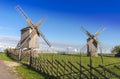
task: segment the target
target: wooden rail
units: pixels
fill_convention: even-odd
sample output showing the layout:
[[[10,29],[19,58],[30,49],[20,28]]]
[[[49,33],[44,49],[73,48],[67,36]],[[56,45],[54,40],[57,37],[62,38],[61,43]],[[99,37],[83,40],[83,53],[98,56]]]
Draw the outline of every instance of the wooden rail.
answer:
[[[98,66],[103,69],[112,75],[118,78],[120,78],[120,75],[117,74],[108,69],[101,65]]]

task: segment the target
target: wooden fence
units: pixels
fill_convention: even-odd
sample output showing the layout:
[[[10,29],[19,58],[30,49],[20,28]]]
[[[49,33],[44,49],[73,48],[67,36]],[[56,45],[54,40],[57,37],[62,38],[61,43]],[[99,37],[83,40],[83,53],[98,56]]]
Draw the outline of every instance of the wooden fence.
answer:
[[[42,73],[48,74],[48,75],[56,77],[56,79],[108,79],[113,78],[118,79],[120,78],[120,74],[118,74],[109,69],[104,66],[100,65],[96,68],[97,67],[93,67],[93,66],[88,64],[88,66],[84,66],[80,63],[82,62],[77,62],[75,63],[68,61],[54,59],[54,58],[51,60],[48,59],[43,57],[36,57],[31,54],[32,53],[31,51],[27,51],[23,53],[21,53],[21,55],[14,50],[15,51],[11,50],[8,50],[7,52],[8,56],[9,56],[14,59],[16,60],[20,60],[18,61],[29,63],[28,65],[32,68],[33,68],[38,71]],[[120,70],[120,66],[116,65],[113,67]]]

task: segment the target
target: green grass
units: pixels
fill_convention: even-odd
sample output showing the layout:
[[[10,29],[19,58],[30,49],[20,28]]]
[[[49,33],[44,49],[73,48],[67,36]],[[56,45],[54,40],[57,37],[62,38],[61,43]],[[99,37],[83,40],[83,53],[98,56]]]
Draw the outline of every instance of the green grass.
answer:
[[[30,68],[26,66],[22,66],[24,65],[16,67],[16,69],[18,72],[19,76],[20,76],[24,79],[55,79],[55,78],[42,73],[38,73],[37,71],[33,70]]]
[[[65,62],[69,61],[74,64],[78,69],[79,67],[79,65],[75,62],[80,62],[80,56],[78,55],[68,55],[58,54],[60,55],[56,54],[39,54],[39,58],[42,59],[42,58],[45,59],[43,58],[50,60],[50,61],[55,60],[57,60],[61,62],[62,64],[62,60],[67,61]],[[120,57],[116,57],[112,56],[108,57],[110,56],[104,56],[103,59],[104,60],[103,65],[110,70],[114,72],[115,72],[115,73],[120,75],[120,70],[117,69],[113,66],[116,65],[120,65]],[[99,71],[103,72],[103,69],[99,68],[98,64],[99,65],[102,65],[102,61],[100,56],[98,57],[92,57],[93,67],[98,68]],[[81,57],[82,65],[83,65],[87,68],[89,69],[90,68],[86,65],[90,64],[89,61],[90,63],[90,58],[84,55],[84,56]],[[116,78],[108,73],[106,73],[110,78],[114,79]],[[98,76],[100,76],[100,74],[96,73],[94,73]],[[86,74],[89,75],[89,73],[85,71]],[[67,69],[70,71],[70,70],[68,67]],[[100,78],[102,78],[101,76]],[[44,63],[44,60],[43,61]]]
[[[16,69],[18,72],[19,76],[20,76],[24,79],[53,79],[55,78],[48,75],[41,73],[38,72],[33,69],[30,68],[26,66],[21,65],[23,66],[20,66],[16,67]],[[55,59],[60,61],[64,60],[65,61],[69,61],[73,63],[75,65],[79,67],[76,63],[77,62],[81,61],[80,60],[80,56],[78,55],[69,55],[55,54],[41,54],[40,53],[39,58],[43,58],[47,59],[46,58],[50,60],[51,62],[53,58],[54,61]],[[120,71],[114,67],[113,66],[115,65],[119,65],[120,67],[120,57],[115,57],[111,56],[111,57],[106,56],[102,57],[104,58],[104,66],[114,72],[118,74],[120,73]],[[93,62],[93,66],[95,67],[98,67],[99,64],[102,64],[101,57],[99,56],[100,57],[96,57],[92,58]],[[82,65],[83,65],[87,67],[88,63],[89,65],[90,58],[86,56],[82,56]],[[8,57],[7,57],[5,53],[0,53],[0,60],[2,60],[13,61]],[[110,77],[114,79],[114,77],[112,76]],[[100,71],[102,70],[98,68]],[[108,76],[110,75],[108,74],[107,74]]]
[[[78,55],[70,55],[56,54],[40,54],[39,57],[42,58],[46,58],[50,60],[53,60],[51,59],[56,60],[54,59],[61,61],[61,60],[73,62],[72,63],[80,62],[80,56]],[[104,63],[103,61],[104,65],[116,64],[115,63],[117,64],[118,63],[120,63],[120,57],[109,57],[105,56],[103,57]],[[94,67],[95,66],[99,66],[97,65],[102,64],[102,61],[100,56],[98,57],[94,57],[92,58],[93,62]],[[90,61],[90,58],[86,56],[82,56],[81,59],[83,65],[88,65]]]
[[[14,61],[6,55],[6,53],[0,53],[0,60],[12,61]]]

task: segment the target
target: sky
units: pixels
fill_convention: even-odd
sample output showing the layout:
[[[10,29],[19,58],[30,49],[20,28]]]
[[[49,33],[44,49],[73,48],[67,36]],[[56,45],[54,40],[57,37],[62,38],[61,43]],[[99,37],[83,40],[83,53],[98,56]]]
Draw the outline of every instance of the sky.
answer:
[[[120,37],[119,39],[120,30],[119,32],[120,26],[120,1],[118,0],[71,0],[0,0],[0,38],[3,39],[0,44],[4,46],[2,41],[6,41],[6,38],[8,38],[7,40],[12,39],[13,42],[20,39],[20,34],[21,34],[20,30],[26,26],[27,26],[27,24],[23,16],[22,16],[16,11],[15,6],[20,5],[24,11],[34,24],[38,24],[36,23],[43,18],[43,17],[48,16],[40,28],[40,29],[44,34],[49,41],[50,41],[53,46],[63,47],[66,49],[67,47],[80,48],[82,47],[82,45],[86,44],[86,39],[88,38],[81,29],[81,25],[82,26],[87,29],[90,33],[94,34],[101,26],[105,28],[105,29],[98,37],[98,38],[102,44],[106,47],[108,53],[109,52],[110,52],[113,47],[120,44]],[[44,41],[41,39],[40,39],[40,40]],[[8,44],[11,45],[11,44],[12,43]]]

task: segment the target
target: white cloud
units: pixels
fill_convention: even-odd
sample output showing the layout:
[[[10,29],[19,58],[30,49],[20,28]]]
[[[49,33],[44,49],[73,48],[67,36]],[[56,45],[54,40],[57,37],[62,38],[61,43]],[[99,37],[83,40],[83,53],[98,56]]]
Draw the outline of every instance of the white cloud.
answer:
[[[55,41],[50,41],[51,45],[52,43],[52,48],[49,48],[46,43],[42,40],[40,40],[40,48],[41,50],[45,50],[48,49],[46,50],[53,49],[61,51],[67,51],[68,49],[72,51],[77,49],[78,51],[85,45],[81,44],[73,43],[69,42]],[[6,48],[10,48],[8,47],[15,48],[20,39],[19,37],[7,36],[4,36],[0,37],[0,51],[4,50]],[[108,45],[106,45],[106,50],[107,48],[106,53],[110,53],[112,46]]]
[[[12,48],[15,47],[19,40],[19,38],[17,37],[7,36],[3,37],[4,36],[0,37],[0,50],[2,51],[3,50],[10,47]],[[1,50],[1,49],[2,49],[2,50]]]
[[[69,46],[70,47],[74,49],[75,48],[79,49],[80,47],[80,45],[78,44],[69,43],[56,41],[51,41],[52,47],[54,48],[49,48],[46,43],[42,40],[39,41],[41,41],[40,44],[40,49],[47,49],[45,48],[50,49],[62,50],[66,50]],[[10,47],[14,48],[15,46],[16,48],[17,43],[18,43],[20,38],[19,37],[7,36],[3,36],[1,37],[0,38],[0,48],[3,49]]]

